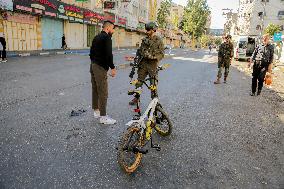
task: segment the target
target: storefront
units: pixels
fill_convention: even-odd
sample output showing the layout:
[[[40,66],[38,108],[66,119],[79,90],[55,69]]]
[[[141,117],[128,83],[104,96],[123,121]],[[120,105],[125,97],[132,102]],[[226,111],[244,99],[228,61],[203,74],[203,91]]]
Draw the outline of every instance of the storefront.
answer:
[[[98,23],[103,20],[103,16],[95,13],[89,10],[72,5],[59,1],[55,0],[43,1],[18,0],[14,0],[14,10],[18,12],[24,12],[37,17],[37,16],[41,17],[39,26],[40,28],[40,37],[37,39],[40,40],[40,46],[44,49],[57,49],[61,48],[62,44],[62,39],[63,33],[65,36],[65,40],[67,44],[67,47],[73,49],[84,48],[88,46],[93,37],[98,31]],[[88,26],[89,25],[97,25],[95,26]]]
[[[41,17],[42,39],[42,49],[60,49],[62,46],[63,26],[63,22],[62,20],[47,18],[43,17],[42,19]]]
[[[104,18],[105,17],[101,14],[99,14],[88,10],[84,12],[84,22],[88,24],[87,27],[87,47],[90,47],[95,36],[100,33],[102,26],[102,24],[101,23]]]
[[[5,36],[7,43],[7,50],[12,51],[19,51],[40,50],[41,48],[41,42],[39,41],[41,38],[40,33],[41,35],[41,30],[39,22],[39,18],[36,16],[18,13],[7,12],[7,20],[5,20],[4,25],[4,30]]]
[[[131,47],[135,46],[137,42],[139,42],[138,38],[137,40],[137,35],[136,31],[137,31],[138,22],[137,18],[133,17],[128,17],[127,19],[126,28],[126,32],[125,34],[126,36],[124,44],[125,47]]]
[[[115,21],[115,32],[112,37],[113,47],[119,48],[124,47],[125,47],[124,40],[126,40],[127,36],[125,34],[125,28],[127,20],[126,18],[118,16],[116,16]]]
[[[100,33],[101,29],[101,26],[97,25],[88,25],[87,28],[87,47],[91,47],[92,43],[93,40],[96,35]]]
[[[86,24],[74,23],[66,21],[64,23],[64,32],[66,40],[67,47],[71,49],[78,49],[87,47],[87,26]]]

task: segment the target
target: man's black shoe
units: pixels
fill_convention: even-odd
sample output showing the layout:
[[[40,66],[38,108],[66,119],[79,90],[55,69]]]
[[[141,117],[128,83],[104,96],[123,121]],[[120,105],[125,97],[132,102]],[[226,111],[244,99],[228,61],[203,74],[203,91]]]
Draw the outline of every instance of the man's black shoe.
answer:
[[[261,91],[258,91],[257,94],[257,96],[261,94]]]
[[[250,96],[255,96],[255,94],[256,93],[252,92],[251,91]]]

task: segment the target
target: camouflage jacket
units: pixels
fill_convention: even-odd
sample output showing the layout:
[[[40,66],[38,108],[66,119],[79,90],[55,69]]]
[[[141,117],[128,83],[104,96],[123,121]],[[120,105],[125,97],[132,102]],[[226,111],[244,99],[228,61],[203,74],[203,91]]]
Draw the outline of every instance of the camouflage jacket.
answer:
[[[142,56],[144,59],[148,59],[160,61],[164,56],[164,45],[160,37],[156,36],[155,36],[152,38],[148,37],[143,38],[142,41],[140,48],[137,50],[137,54],[138,56]]]
[[[233,56],[233,45],[230,41],[229,43],[222,43],[220,46],[218,54],[218,62],[230,62],[230,61]]]

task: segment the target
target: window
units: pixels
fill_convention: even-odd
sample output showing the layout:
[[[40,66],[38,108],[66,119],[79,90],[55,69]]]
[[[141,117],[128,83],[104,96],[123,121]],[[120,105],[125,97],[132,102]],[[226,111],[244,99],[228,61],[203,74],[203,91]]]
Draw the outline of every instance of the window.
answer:
[[[239,48],[246,48],[247,46],[247,42],[245,41],[239,41]]]
[[[256,28],[256,30],[261,30],[261,26],[259,25],[257,25]]]
[[[278,18],[282,20],[283,18],[284,20],[284,9],[283,11],[279,11],[278,14]]]
[[[284,9],[283,11],[279,11],[278,14],[278,16],[284,16]],[[284,0],[283,0],[283,1],[284,1]]]

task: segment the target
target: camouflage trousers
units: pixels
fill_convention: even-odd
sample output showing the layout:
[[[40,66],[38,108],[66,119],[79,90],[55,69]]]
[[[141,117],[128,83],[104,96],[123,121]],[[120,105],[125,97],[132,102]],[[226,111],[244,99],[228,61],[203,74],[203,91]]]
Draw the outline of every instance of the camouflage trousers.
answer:
[[[155,60],[151,60],[149,61],[145,61],[141,62],[140,66],[139,67],[137,72],[138,76],[138,81],[136,85],[136,88],[141,87],[143,85],[142,80],[143,82],[146,78],[148,76],[155,79],[151,79],[150,82],[151,85],[155,84],[156,85],[156,89],[155,91],[151,91],[151,98],[157,97],[158,96],[157,91],[157,83],[158,77],[157,70],[158,64],[159,62]]]
[[[148,61],[141,61],[140,65],[137,72],[138,74],[138,81],[144,81],[147,76],[148,74],[149,76],[150,77],[157,77],[157,73],[156,73],[158,65],[159,62],[155,60],[153,61],[154,60],[150,60]]]
[[[219,62],[218,67],[218,72],[217,77],[220,78],[222,77],[223,68],[224,70],[225,68],[224,77],[228,77],[229,72],[230,62],[229,63],[228,62],[221,64]]]

